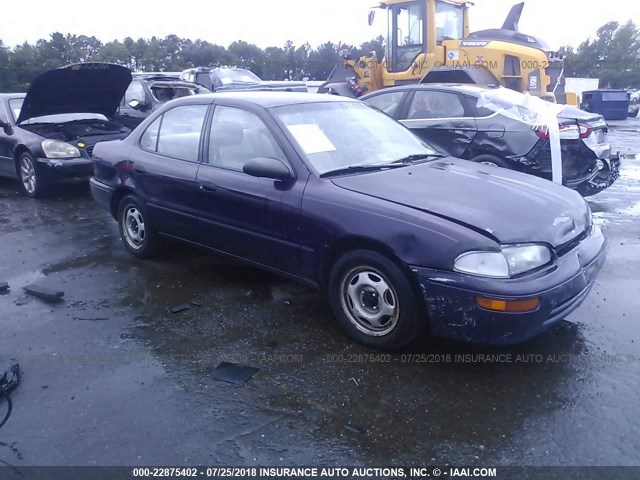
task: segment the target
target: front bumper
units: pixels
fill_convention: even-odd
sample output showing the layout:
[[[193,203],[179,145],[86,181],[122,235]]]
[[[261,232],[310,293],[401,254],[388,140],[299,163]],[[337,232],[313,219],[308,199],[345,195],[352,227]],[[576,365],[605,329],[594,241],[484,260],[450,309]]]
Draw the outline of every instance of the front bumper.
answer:
[[[580,185],[577,189],[578,192],[585,197],[594,195],[608,188],[615,183],[620,176],[620,172],[621,162],[619,154],[611,158],[602,160],[603,164],[603,167],[593,179]]]
[[[87,180],[93,173],[93,164],[92,159],[81,157],[73,159],[61,159],[37,158],[37,162],[47,181],[56,182],[80,181]]]
[[[89,180],[90,189],[92,196],[96,202],[100,205],[107,211],[113,215],[113,212],[111,206],[112,198],[114,190],[111,186],[105,184],[97,180],[93,176]]]
[[[520,278],[502,280],[477,277],[453,272],[433,270],[421,267],[412,267],[425,299],[429,316],[431,331],[434,336],[487,345],[507,345],[520,343],[530,339],[557,323],[578,307],[587,296],[604,261],[606,250],[606,240],[599,227],[593,226],[589,236],[575,248],[557,259],[551,266]],[[541,304],[536,311],[524,313],[506,313],[484,310],[475,303],[478,296],[510,300],[523,300],[538,296]]]

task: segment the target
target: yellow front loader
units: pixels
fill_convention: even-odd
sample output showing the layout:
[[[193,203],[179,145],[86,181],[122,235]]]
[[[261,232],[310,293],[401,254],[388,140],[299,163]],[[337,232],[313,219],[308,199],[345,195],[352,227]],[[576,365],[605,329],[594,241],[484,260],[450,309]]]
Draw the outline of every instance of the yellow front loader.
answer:
[[[388,32],[385,44],[385,57],[379,60],[374,53],[356,60],[346,51],[340,51],[340,61],[319,91],[355,97],[383,88],[411,83],[471,83],[485,85],[501,85],[520,92],[527,92],[553,102],[577,104],[575,96],[564,92],[564,59],[539,39],[519,32],[518,25],[525,2],[514,5],[501,28],[469,33],[469,7],[473,4],[463,0],[386,0],[370,13],[368,23],[372,24],[378,7],[387,14]]]

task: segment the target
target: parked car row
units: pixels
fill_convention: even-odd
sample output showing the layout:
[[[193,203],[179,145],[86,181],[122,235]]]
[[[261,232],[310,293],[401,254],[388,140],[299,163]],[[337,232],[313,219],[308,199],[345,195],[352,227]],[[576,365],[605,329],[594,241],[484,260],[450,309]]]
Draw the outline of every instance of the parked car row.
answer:
[[[79,141],[86,154],[79,151],[75,167],[69,167],[73,162],[58,165],[62,154],[56,153],[54,170],[45,167],[53,163],[38,161],[44,154],[41,141],[39,148],[33,147],[34,137],[30,137],[29,143],[21,141],[24,129],[45,137],[61,125],[79,118],[29,118],[29,124],[49,123],[51,128],[28,127],[24,121],[18,122],[19,94],[3,96],[4,107],[0,111],[0,122],[18,130],[18,134],[0,136],[0,174],[21,179],[24,191],[33,196],[43,193],[47,185],[59,180],[85,178],[91,173],[90,154],[94,144],[108,132],[123,136],[166,102],[177,98],[212,92],[205,84],[217,91],[296,90],[305,86],[299,82],[264,82],[247,70],[237,69],[189,69],[179,73],[134,74],[133,79],[124,67],[105,64],[89,64],[86,68],[78,65],[48,72],[35,82],[27,97],[27,102],[51,103],[57,115],[80,114],[100,115],[111,123],[101,125],[101,137],[83,138],[87,132],[76,129],[64,141]],[[494,166],[511,169],[549,179],[552,175],[552,158],[548,131],[540,127],[525,95],[504,88],[492,89],[473,85],[419,84],[387,89],[364,96],[362,100],[398,120],[442,153]],[[609,187],[619,176],[620,160],[612,152],[607,139],[607,125],[602,116],[567,107],[557,114],[561,137],[563,184],[587,197]],[[109,105],[106,118],[102,111],[92,111],[88,104],[81,113],[73,104],[83,101],[80,97],[73,97],[71,104],[51,99],[60,93],[47,94],[49,82],[67,82],[66,75],[70,78],[69,88],[83,88],[93,95],[104,87],[119,95],[124,84],[128,84],[118,103]],[[103,96],[102,102],[112,101],[113,97]],[[73,131],[67,126],[65,132]]]
[[[261,79],[250,70],[238,68],[217,68],[211,69],[204,67],[198,67],[185,70],[180,74],[180,78],[186,81],[200,84],[205,86],[212,91],[217,92],[234,90],[285,91],[308,92],[306,82],[282,81],[265,81]]]
[[[36,80],[27,94],[0,95],[0,153],[3,174],[18,178],[27,195],[38,196],[51,181],[90,177],[92,197],[117,221],[124,246],[133,255],[144,259],[157,253],[163,240],[188,242],[327,291],[336,319],[349,336],[370,347],[393,350],[405,346],[426,330],[440,337],[485,344],[503,345],[522,342],[553,326],[581,304],[588,294],[605,257],[606,239],[592,218],[588,204],[578,193],[545,179],[515,171],[524,164],[539,176],[546,176],[548,133],[527,123],[529,112],[502,92],[463,86],[434,85],[396,88],[359,100],[309,93],[249,91],[200,95],[188,85],[141,77],[143,89],[164,88],[185,89],[186,93],[171,101],[149,107],[134,130],[119,121],[126,91],[137,81],[125,67],[76,65],[48,72]],[[568,181],[589,181],[609,148],[603,139],[607,129],[598,117],[571,111],[558,117]]]

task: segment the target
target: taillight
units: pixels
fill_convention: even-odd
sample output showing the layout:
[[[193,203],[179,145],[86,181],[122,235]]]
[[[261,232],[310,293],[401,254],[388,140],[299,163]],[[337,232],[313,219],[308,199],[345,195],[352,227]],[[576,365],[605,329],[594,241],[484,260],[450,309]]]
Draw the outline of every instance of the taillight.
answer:
[[[582,134],[582,130],[576,125],[559,125],[559,136],[561,140],[575,140],[579,139]],[[544,126],[545,127],[539,127],[533,128],[537,136],[542,139],[550,139],[549,131],[548,127]],[[590,128],[588,132],[584,138],[586,138],[591,132]]]
[[[583,138],[587,138],[591,135],[592,131],[591,127],[585,124],[581,124],[579,125],[580,133],[580,137]]]

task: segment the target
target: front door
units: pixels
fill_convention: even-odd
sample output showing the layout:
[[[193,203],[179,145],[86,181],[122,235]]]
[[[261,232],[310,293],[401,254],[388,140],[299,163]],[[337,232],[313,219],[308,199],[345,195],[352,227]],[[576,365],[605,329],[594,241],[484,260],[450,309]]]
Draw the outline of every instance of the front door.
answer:
[[[243,172],[243,164],[254,158],[277,158],[288,164],[286,157],[273,132],[257,112],[229,106],[216,106],[212,120],[205,161],[199,169],[197,181],[200,187],[199,208],[199,224],[202,243],[214,249],[292,274],[299,273],[299,215],[305,181],[294,178],[284,181],[253,177]]]

